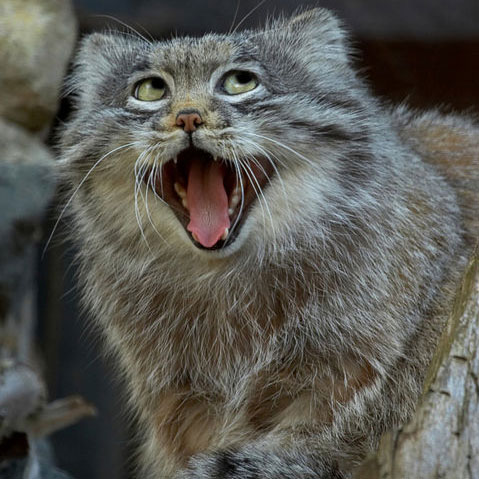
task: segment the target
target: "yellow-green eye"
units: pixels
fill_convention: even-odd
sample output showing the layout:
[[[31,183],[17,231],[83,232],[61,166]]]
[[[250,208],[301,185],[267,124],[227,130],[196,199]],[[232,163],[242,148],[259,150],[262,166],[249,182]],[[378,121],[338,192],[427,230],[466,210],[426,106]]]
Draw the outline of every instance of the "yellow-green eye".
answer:
[[[246,71],[236,71],[228,74],[225,78],[223,85],[224,90],[230,95],[234,95],[247,92],[257,88],[258,82],[254,74]]]
[[[134,93],[134,97],[139,100],[144,101],[155,101],[159,100],[163,97],[165,93],[166,87],[164,80],[160,78],[156,77],[154,78],[149,78],[138,82],[135,88]]]

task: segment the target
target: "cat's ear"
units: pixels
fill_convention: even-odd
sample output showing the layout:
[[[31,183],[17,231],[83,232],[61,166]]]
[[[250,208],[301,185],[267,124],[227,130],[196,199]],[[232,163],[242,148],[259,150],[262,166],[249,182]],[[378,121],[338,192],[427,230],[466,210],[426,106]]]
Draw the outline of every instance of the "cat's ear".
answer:
[[[82,38],[75,54],[73,61],[73,68],[71,73],[67,78],[65,86],[66,93],[75,92],[80,95],[83,93],[86,99],[89,95],[93,95],[94,89],[92,86],[97,80],[107,73],[108,69],[108,55],[111,54],[111,50],[114,46],[114,40],[111,35],[107,34],[93,33]]]
[[[89,65],[94,64],[111,56],[118,48],[118,44],[122,39],[118,36],[113,34],[103,33],[93,33],[85,36],[80,42],[76,57],[76,64],[81,66],[85,64]]]
[[[121,36],[111,33],[94,33],[86,36],[81,40],[73,61],[73,70],[67,81],[66,87],[68,91],[76,92],[80,94],[85,92],[85,97],[95,94],[95,85],[99,84],[103,79],[111,77],[114,66],[119,64],[124,55],[126,41]]]
[[[286,26],[292,35],[301,40],[303,45],[309,47],[313,52],[319,50],[330,55],[337,55],[343,59],[347,59],[349,53],[348,36],[341,22],[333,13],[328,10],[320,8],[317,8],[305,11],[287,20]]]

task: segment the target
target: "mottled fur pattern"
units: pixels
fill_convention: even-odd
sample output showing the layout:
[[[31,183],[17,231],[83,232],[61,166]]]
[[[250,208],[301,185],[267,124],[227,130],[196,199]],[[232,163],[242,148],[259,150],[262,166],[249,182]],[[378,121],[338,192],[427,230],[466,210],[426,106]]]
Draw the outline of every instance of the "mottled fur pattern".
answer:
[[[449,308],[450,298],[478,230],[464,208],[477,191],[477,129],[470,120],[435,113],[415,114],[405,108],[389,109],[373,98],[352,67],[345,33],[336,18],[324,10],[310,10],[293,18],[275,20],[261,30],[155,42],[123,35],[94,34],[83,40],[69,86],[75,95],[76,111],[61,133],[61,167],[70,189],[66,208],[73,211],[74,237],[79,243],[84,300],[100,325],[127,381],[131,406],[137,416],[144,443],[142,459],[144,477],[268,479],[342,478],[376,443],[383,431],[410,418],[421,391],[424,375]],[[147,167],[158,167],[188,145],[190,138],[174,121],[177,111],[192,106],[201,110],[205,123],[190,136],[195,145],[232,162],[262,154],[274,164],[275,173],[256,199],[235,242],[217,251],[198,250],[172,212],[142,180]],[[138,104],[130,95],[136,80],[160,73],[170,86],[170,96],[153,107]],[[254,71],[260,87],[242,95],[227,97],[214,87],[223,74],[236,68]],[[449,182],[451,169],[464,167],[467,155],[469,173]],[[452,148],[451,134],[459,138]]]

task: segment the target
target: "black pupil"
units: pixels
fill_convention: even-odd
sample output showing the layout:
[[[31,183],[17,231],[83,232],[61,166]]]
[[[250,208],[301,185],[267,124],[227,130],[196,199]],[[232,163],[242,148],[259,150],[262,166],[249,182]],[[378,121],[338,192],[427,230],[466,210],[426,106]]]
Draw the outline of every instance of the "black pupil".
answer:
[[[151,85],[153,89],[163,89],[164,87],[164,81],[160,78],[152,78],[151,81]]]
[[[250,82],[252,80],[252,76],[251,73],[245,71],[241,71],[236,73],[236,78],[239,84],[246,84]]]

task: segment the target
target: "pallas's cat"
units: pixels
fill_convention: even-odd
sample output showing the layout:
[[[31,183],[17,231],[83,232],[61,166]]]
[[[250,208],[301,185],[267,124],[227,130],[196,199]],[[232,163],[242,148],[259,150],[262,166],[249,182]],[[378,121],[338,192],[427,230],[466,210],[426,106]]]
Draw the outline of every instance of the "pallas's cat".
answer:
[[[78,241],[84,299],[116,357],[143,440],[141,461],[144,477],[233,478],[346,478],[351,468],[374,446],[383,431],[410,418],[418,399],[429,360],[450,307],[451,295],[478,231],[467,207],[477,195],[477,128],[467,119],[435,113],[413,113],[402,107],[392,109],[375,100],[350,63],[347,39],[337,19],[325,10],[311,10],[289,19],[276,19],[260,30],[156,42],[119,34],[94,34],[83,39],[69,86],[74,93],[74,112],[61,133],[61,167],[70,192],[66,202],[73,219],[72,236]]]

